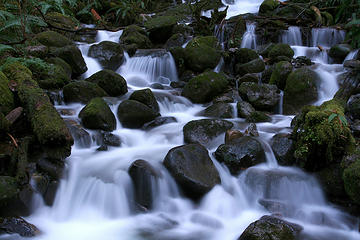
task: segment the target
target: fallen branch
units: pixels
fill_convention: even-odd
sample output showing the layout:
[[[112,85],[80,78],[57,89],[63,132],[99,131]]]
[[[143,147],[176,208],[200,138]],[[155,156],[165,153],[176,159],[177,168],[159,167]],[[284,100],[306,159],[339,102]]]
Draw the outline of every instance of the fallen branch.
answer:
[[[11,138],[12,142],[17,149],[18,147],[18,145],[16,139],[9,133],[6,134]]]

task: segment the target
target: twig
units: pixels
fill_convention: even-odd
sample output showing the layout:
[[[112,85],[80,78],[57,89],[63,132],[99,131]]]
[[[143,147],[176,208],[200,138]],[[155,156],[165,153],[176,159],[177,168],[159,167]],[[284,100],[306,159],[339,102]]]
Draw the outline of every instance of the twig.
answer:
[[[18,146],[17,142],[13,136],[11,134],[7,133],[7,134],[11,139],[16,148],[18,148]]]

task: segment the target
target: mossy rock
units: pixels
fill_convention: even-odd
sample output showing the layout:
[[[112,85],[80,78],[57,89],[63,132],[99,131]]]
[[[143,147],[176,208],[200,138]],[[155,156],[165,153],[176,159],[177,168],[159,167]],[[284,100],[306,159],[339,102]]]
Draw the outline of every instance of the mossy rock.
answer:
[[[269,52],[269,56],[271,59],[275,59],[276,57],[283,56],[287,57],[291,59],[294,55],[294,52],[288,44],[279,43],[279,44],[274,45]]]
[[[343,121],[344,117],[344,108],[342,103],[334,99],[324,103],[320,106],[308,106],[303,108],[301,113],[294,118],[294,128],[292,136],[295,142],[295,154],[294,154],[297,165],[309,171],[318,171],[332,164],[340,163],[341,160],[344,154],[354,148],[354,141],[347,123]],[[333,114],[335,114],[333,119],[329,118]]]
[[[70,155],[73,139],[63,120],[51,103],[49,98],[45,92],[38,86],[37,82],[32,79],[32,74],[30,70],[18,62],[15,62],[4,66],[3,71],[7,77],[11,79],[17,83],[18,96],[25,109],[33,130],[39,142],[47,153],[49,158],[62,159]]]
[[[290,62],[286,61],[281,61],[277,63],[276,63],[271,75],[271,77],[269,83],[272,84],[276,85],[279,89],[284,90],[285,88],[287,79],[290,73],[292,72],[293,68]]]
[[[149,19],[150,20],[146,21],[144,25],[148,32],[149,32],[149,36],[150,40],[154,43],[164,43],[171,37],[173,30],[174,26],[177,25],[177,18],[174,16],[157,16],[157,17]]]
[[[42,44],[48,47],[62,47],[73,44],[71,40],[64,36],[64,35],[57,32],[51,31],[46,31],[40,33],[35,36],[35,39],[41,43]]]
[[[286,81],[286,85],[284,91],[284,112],[291,114],[295,113],[300,110],[304,106],[310,104],[317,100],[318,96],[317,86],[320,82],[319,77],[316,72],[306,67],[301,68],[297,69],[291,73],[288,77]]]
[[[115,130],[116,126],[116,120],[114,115],[109,107],[106,103],[102,98],[96,97],[98,98],[94,98],[80,111],[79,116],[84,127],[91,129],[98,129],[106,131],[110,131]]]
[[[239,16],[235,16],[227,20],[227,24],[225,25],[226,29],[226,31],[232,33],[231,37],[228,41],[228,47],[231,48],[236,48],[241,45],[242,39],[243,36],[246,31],[246,21],[244,17],[240,15]]]
[[[80,25],[80,23],[75,18],[68,16],[66,16],[60,13],[56,12],[50,12],[45,15],[46,20],[54,26],[65,29],[76,30]]]
[[[132,56],[136,51],[138,49],[148,49],[152,47],[152,44],[150,40],[147,35],[146,31],[142,29],[142,28],[135,25],[131,25],[127,27],[126,27],[123,32],[120,38],[120,43],[124,45],[125,45],[125,49],[128,51],[130,50],[132,51],[128,53]]]
[[[343,173],[343,178],[345,190],[349,197],[356,203],[360,205],[360,159],[357,159],[356,162],[355,162],[345,169]]]
[[[236,64],[235,69],[235,73],[241,76],[242,76],[249,73],[260,73],[265,70],[265,64],[263,60],[259,58],[258,58],[243,64]]]
[[[273,10],[275,10],[280,4],[280,2],[276,0],[264,0],[260,6],[259,11],[259,15],[262,15],[269,16],[273,15]]]
[[[5,208],[8,203],[8,201],[14,198],[18,193],[19,192],[16,180],[15,178],[7,176],[0,176],[0,207]]]
[[[63,68],[65,72],[67,77],[70,78],[71,78],[72,73],[72,69],[71,66],[62,59],[58,57],[51,57],[53,58],[49,58],[45,60],[47,63],[51,63],[52,64],[57,65]]]
[[[154,111],[158,113],[159,113],[160,109],[157,101],[151,89],[147,88],[148,89],[144,89],[135,91],[130,95],[129,100],[134,100],[144,104],[150,108]]]
[[[0,112],[0,135],[4,133],[7,133],[9,130],[10,124],[8,120],[7,120],[2,112]]]
[[[235,56],[235,62],[238,64],[242,64],[247,63],[251,61],[259,58],[259,55],[254,50],[246,48],[240,48],[236,50],[234,54]]]
[[[74,76],[78,76],[86,72],[88,69],[85,62],[83,57],[80,51],[77,46],[72,45],[71,45],[55,49],[53,52],[54,55],[61,58],[62,59],[71,66],[72,70],[72,75]]]
[[[95,83],[104,90],[110,96],[116,97],[119,96],[124,95],[128,91],[127,87],[127,83],[125,79],[122,76],[115,72],[111,70],[106,70],[106,69],[98,72],[94,74],[85,80],[90,82]]]
[[[221,55],[218,47],[218,43],[217,39],[213,36],[207,36],[205,37],[197,37],[190,41],[187,45],[185,49],[185,56],[186,66],[190,69],[197,72],[202,72],[207,69],[212,69],[216,67],[221,57]]]
[[[182,96],[186,97],[195,103],[204,103],[209,102],[215,98],[218,95],[222,93],[226,90],[228,85],[228,81],[224,75],[219,73],[211,72],[206,72],[193,78],[187,83],[183,89]]]
[[[252,123],[267,122],[271,122],[271,117],[263,112],[259,111],[255,111],[251,113],[250,114],[250,115],[246,117],[246,121]]]
[[[215,103],[207,108],[202,112],[202,115],[207,117],[224,118],[233,118],[234,112],[233,106],[231,104],[219,102],[220,103]]]
[[[75,102],[88,103],[92,98],[99,97],[103,97],[108,96],[106,92],[96,84],[88,81],[77,81],[67,84],[63,89],[63,93],[65,102]]]
[[[9,82],[8,78],[4,75],[4,73],[0,71],[0,113],[7,114],[15,107],[14,96],[10,89],[9,88]]]
[[[333,59],[335,63],[342,63],[346,57],[351,51],[352,49],[350,45],[348,44],[338,44],[336,45],[331,47],[329,51],[329,56]]]
[[[104,41],[97,44],[92,45],[89,49],[88,56],[95,58],[104,68],[109,69],[115,71],[122,65],[124,56],[123,49],[120,44],[114,42],[108,41]]]
[[[256,111],[254,107],[249,103],[245,101],[238,101],[237,103],[237,107],[238,117],[242,118],[246,118],[250,117],[252,113]]]

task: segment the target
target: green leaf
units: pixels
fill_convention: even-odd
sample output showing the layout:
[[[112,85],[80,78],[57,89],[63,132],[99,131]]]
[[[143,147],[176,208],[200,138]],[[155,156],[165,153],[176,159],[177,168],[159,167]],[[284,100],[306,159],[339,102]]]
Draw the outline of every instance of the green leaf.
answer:
[[[341,115],[340,117],[339,115],[339,118],[341,122],[345,127],[346,125],[347,127],[348,123],[346,119],[345,116]]]
[[[0,54],[1,54],[5,51],[10,50],[14,50],[14,48],[8,45],[0,44]]]
[[[333,113],[329,116],[328,121],[330,124],[331,122],[334,118],[338,116],[338,114],[334,113]]]

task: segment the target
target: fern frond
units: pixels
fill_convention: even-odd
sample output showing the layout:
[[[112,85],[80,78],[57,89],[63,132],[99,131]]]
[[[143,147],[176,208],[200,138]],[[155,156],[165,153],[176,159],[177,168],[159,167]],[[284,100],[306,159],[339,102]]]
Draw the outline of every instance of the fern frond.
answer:
[[[0,44],[0,54],[1,54],[6,51],[11,50],[16,50],[14,48],[8,45],[2,44]]]

